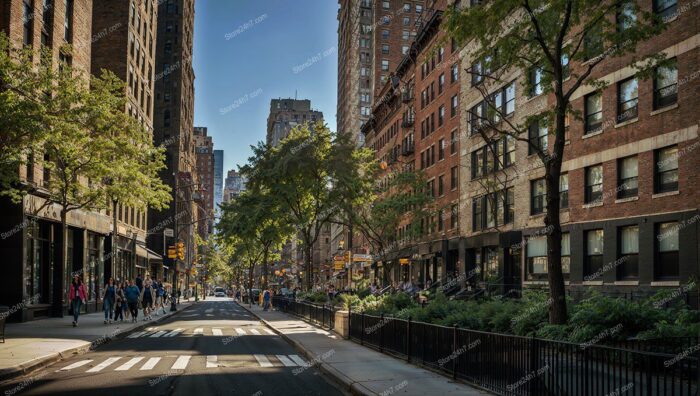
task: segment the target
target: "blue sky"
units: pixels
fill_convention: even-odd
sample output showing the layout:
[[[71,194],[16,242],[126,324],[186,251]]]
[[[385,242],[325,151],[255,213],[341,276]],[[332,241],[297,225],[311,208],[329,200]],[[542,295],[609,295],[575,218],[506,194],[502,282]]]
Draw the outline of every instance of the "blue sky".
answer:
[[[224,149],[224,172],[244,164],[251,153],[250,146],[265,139],[267,118],[271,98],[294,97],[296,89],[298,99],[310,99],[313,107],[322,111],[331,129],[335,130],[337,79],[337,14],[338,4],[335,0],[200,0],[195,3],[194,63],[195,77],[195,126],[205,126],[214,140],[215,149]]]

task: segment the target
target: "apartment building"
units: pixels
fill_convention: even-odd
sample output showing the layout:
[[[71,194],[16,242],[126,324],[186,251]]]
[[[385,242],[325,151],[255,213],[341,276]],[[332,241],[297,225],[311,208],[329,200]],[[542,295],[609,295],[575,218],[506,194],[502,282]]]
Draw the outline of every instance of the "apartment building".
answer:
[[[197,169],[197,175],[200,186],[201,200],[201,205],[198,205],[198,218],[197,231],[200,237],[206,240],[213,231],[214,221],[214,185],[215,173],[214,146],[212,137],[208,135],[208,131],[206,127],[195,127],[194,132]]]
[[[99,309],[98,299],[104,271],[105,243],[111,231],[111,220],[105,212],[71,211],[67,217],[68,233],[63,235],[60,219],[60,208],[56,205],[44,206],[47,186],[52,176],[50,169],[43,166],[44,160],[50,159],[37,155],[18,169],[20,181],[33,187],[32,192],[25,197],[20,204],[15,204],[4,198],[0,202],[0,223],[9,227],[1,231],[0,252],[5,261],[3,275],[0,281],[0,304],[19,308],[9,319],[15,321],[27,321],[51,315],[59,315],[66,312],[68,301],[68,283],[71,273],[81,274],[88,290],[87,311],[93,312]],[[66,0],[7,0],[0,3],[0,30],[8,36],[11,44],[16,48],[23,46],[35,49],[37,63],[40,48],[49,48],[54,68],[65,62],[86,75],[90,75],[93,2]],[[67,239],[70,266],[60,266],[61,254],[60,245]],[[61,53],[60,48],[67,44],[73,45],[73,52],[69,54]]]
[[[687,1],[638,2],[643,11],[659,13],[668,25],[663,33],[637,46],[634,54],[603,60],[590,77],[609,83],[599,92],[592,87],[580,87],[571,98],[572,109],[581,113],[581,120],[569,116],[560,183],[563,270],[567,287],[574,293],[590,288],[617,295],[646,295],[665,287],[681,288],[700,273],[699,245],[700,197],[697,190],[700,165],[697,110],[698,106],[696,71],[700,40],[697,22],[700,12]],[[541,93],[538,74],[505,71],[499,84],[489,84],[472,73],[464,73],[461,77],[464,133],[461,137],[462,199],[461,228],[466,240],[466,269],[475,285],[492,285],[504,292],[524,287],[541,287],[547,284],[546,239],[543,235],[546,192],[542,162],[530,151],[527,143],[504,139],[494,143],[496,151],[486,146],[483,136],[491,132],[482,130],[479,120],[486,115],[483,92],[497,96],[504,115],[517,123],[553,104],[553,98]],[[658,67],[650,79],[639,78],[631,66],[633,59],[663,52],[670,61],[669,65]],[[546,126],[531,126],[528,133],[531,142],[540,146],[554,144]],[[473,70],[479,70],[479,60],[470,57],[470,42],[462,52],[462,62]],[[572,61],[569,67],[574,74],[585,66]],[[497,187],[483,182],[498,177]]]
[[[294,99],[288,98],[286,99],[272,99],[270,105],[270,111],[267,122],[267,131],[266,140],[268,144],[274,147],[280,144],[283,139],[287,137],[292,129],[298,125],[309,124],[313,124],[319,121],[323,121],[323,112],[311,109],[311,101],[307,99]]]

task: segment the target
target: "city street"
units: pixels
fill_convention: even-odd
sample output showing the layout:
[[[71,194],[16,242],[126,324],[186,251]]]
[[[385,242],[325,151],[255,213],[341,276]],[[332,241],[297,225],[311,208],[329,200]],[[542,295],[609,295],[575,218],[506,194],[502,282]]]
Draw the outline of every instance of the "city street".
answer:
[[[91,352],[64,360],[26,376],[4,384],[1,388],[2,394],[45,395],[65,394],[80,395],[113,394],[118,395],[166,395],[221,394],[246,395],[279,394],[283,389],[286,394],[303,395],[342,395],[334,388],[287,343],[229,298],[210,298],[190,307],[157,326],[134,332],[121,339],[107,344]]]

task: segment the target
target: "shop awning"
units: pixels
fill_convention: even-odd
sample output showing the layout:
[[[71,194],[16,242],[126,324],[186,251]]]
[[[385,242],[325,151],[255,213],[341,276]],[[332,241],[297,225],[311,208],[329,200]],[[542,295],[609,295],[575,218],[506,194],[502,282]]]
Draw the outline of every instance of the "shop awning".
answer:
[[[139,257],[145,258],[148,260],[162,260],[162,256],[155,252],[141,245],[137,244],[136,247],[136,255]]]

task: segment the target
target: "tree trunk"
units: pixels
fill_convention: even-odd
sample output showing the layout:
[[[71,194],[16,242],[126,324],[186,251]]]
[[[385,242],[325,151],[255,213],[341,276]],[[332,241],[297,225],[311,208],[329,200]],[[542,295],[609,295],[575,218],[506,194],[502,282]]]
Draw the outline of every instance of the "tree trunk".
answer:
[[[305,243],[305,264],[306,280],[308,291],[313,291],[313,271],[312,256],[312,252],[313,246],[309,243]]]
[[[65,282],[65,271],[68,251],[67,224],[67,213],[64,205],[60,212],[61,222],[61,247],[60,260],[54,265],[53,282],[53,317],[63,317]]]
[[[556,130],[554,150],[554,154],[545,164],[546,171],[545,180],[547,191],[547,212],[544,220],[546,225],[547,245],[548,279],[551,302],[549,306],[549,323],[554,324],[565,324],[568,318],[565,287],[562,268],[561,254],[562,234],[560,218],[560,202],[559,187],[563,149],[565,137],[565,107],[559,106],[556,116]]]
[[[252,301],[253,297],[252,290],[253,286],[254,270],[255,265],[253,264],[252,263],[249,269],[248,280],[248,284],[249,306],[252,306]]]
[[[268,274],[269,270],[268,265],[269,248],[266,246],[264,250],[263,261],[263,282],[262,289],[265,290],[268,288]]]

